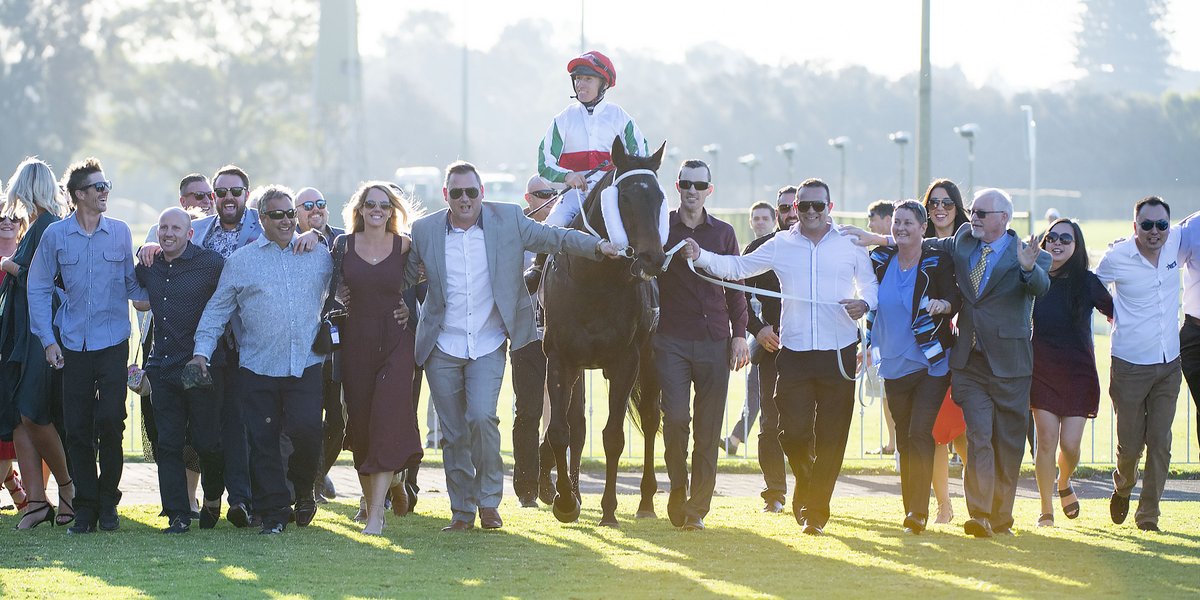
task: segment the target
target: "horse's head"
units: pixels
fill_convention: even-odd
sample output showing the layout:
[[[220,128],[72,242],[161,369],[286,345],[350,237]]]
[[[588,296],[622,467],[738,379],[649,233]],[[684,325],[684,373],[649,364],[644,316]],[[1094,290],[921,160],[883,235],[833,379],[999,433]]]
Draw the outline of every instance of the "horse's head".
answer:
[[[665,240],[660,234],[660,212],[666,209],[666,201],[655,171],[660,167],[665,147],[665,141],[655,153],[647,158],[627,154],[620,137],[614,139],[611,155],[615,169],[615,184],[618,190],[618,207],[634,258],[631,272],[636,276],[648,281],[660,274],[666,258],[663,248]]]

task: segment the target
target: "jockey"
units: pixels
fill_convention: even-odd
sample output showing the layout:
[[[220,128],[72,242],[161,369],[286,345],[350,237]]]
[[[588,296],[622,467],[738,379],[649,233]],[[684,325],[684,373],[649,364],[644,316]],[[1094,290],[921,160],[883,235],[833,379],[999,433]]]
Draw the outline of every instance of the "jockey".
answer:
[[[546,219],[546,223],[561,227],[567,227],[579,212],[589,186],[594,185],[614,167],[611,162],[588,177],[587,172],[610,160],[610,152],[614,138],[620,137],[628,154],[638,156],[649,156],[647,142],[630,115],[619,106],[604,99],[605,93],[616,85],[616,72],[611,61],[600,52],[589,51],[571,60],[567,66],[573,85],[577,102],[568,106],[554,118],[539,148],[538,173],[551,183],[564,183],[573,189],[565,194]]]

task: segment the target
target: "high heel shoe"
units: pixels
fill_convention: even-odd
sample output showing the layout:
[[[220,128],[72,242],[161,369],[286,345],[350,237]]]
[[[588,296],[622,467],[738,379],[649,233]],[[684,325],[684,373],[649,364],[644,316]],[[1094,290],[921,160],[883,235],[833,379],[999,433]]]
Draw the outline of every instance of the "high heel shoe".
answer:
[[[55,512],[53,507],[48,501],[42,500],[29,500],[28,505],[40,505],[41,507],[30,510],[23,514],[15,529],[20,530],[25,530],[34,528],[43,523],[48,522],[54,527]],[[30,520],[36,513],[43,513],[40,519]]]
[[[75,512],[73,508],[74,492],[73,481],[69,481],[59,485],[59,513],[55,520],[55,524],[59,526],[66,526],[71,524],[75,519]],[[66,500],[63,496],[63,488],[68,486],[72,488],[71,500]],[[64,514],[64,508],[70,511],[69,514]]]
[[[8,491],[13,500],[15,509],[19,513],[24,511],[28,504],[28,498],[16,469],[10,469],[8,475],[2,484]],[[22,500],[17,500],[19,495]]]
[[[407,515],[409,511],[409,501],[408,492],[405,485],[407,469],[395,473],[392,480],[392,485],[390,489],[392,502],[392,510],[395,515],[403,517]]]
[[[385,518],[386,510],[383,504],[378,505],[373,505],[368,508],[368,515],[366,521],[366,525],[361,532],[368,535],[382,535],[384,527],[386,523]],[[378,530],[371,530],[371,523],[374,519],[378,514],[379,524]]]

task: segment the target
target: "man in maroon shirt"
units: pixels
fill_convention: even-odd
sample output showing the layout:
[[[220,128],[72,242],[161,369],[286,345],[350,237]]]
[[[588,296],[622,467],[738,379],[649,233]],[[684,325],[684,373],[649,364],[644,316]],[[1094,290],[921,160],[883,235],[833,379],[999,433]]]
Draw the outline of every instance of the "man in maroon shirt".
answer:
[[[659,277],[661,314],[654,340],[655,361],[662,388],[665,457],[671,488],[667,512],[673,525],[689,530],[702,530],[714,489],[720,429],[725,406],[730,371],[742,368],[750,361],[746,339],[747,311],[745,294],[703,281],[687,268],[686,262],[679,261]],[[734,230],[730,225],[709,215],[704,209],[705,200],[712,193],[711,172],[703,161],[693,159],[683,162],[676,184],[680,197],[679,209],[671,212],[667,248],[672,247],[683,239],[692,238],[703,248],[721,254],[739,254],[739,247]],[[695,385],[695,443],[690,498],[688,494],[687,445],[691,423],[691,387]]]

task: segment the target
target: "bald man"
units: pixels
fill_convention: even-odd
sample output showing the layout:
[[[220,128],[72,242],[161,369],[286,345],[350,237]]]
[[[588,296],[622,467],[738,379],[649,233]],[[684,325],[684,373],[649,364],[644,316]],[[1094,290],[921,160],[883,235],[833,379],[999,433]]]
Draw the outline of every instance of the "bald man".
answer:
[[[295,208],[297,213],[298,227],[301,233],[312,230],[317,232],[320,237],[320,241],[327,249],[332,247],[332,242],[337,236],[345,233],[344,229],[333,227],[328,223],[328,207],[327,202],[320,191],[311,187],[305,187],[298,192],[295,201]]]
[[[161,254],[150,266],[138,265],[135,271],[138,282],[149,292],[153,318],[154,344],[144,366],[153,390],[154,419],[158,434],[156,458],[163,511],[170,523],[163,533],[186,533],[191,527],[191,507],[183,458],[184,443],[187,439],[199,455],[203,477],[204,500],[200,512],[200,528],[212,528],[219,519],[224,486],[220,431],[220,406],[212,386],[185,388],[182,378],[184,366],[193,355],[195,331],[206,304],[215,291],[224,263],[221,254],[190,243],[193,232],[190,216],[182,208],[169,208],[160,215],[157,233]]]

